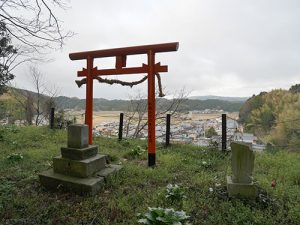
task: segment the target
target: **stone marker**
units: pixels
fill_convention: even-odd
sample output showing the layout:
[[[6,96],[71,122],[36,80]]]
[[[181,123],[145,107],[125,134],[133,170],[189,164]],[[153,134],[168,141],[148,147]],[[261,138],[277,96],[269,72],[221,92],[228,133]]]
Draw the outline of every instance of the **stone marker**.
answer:
[[[88,145],[88,129],[87,125],[70,125],[68,128],[68,138],[67,147],[61,147],[61,156],[53,157],[53,168],[38,175],[39,176],[41,184],[47,188],[52,189],[57,189],[58,187],[81,194],[90,193],[96,193],[103,185],[106,180],[106,177],[119,171],[122,167],[118,165],[107,164],[107,156],[98,154],[98,146],[94,145]]]
[[[231,142],[231,148],[232,156],[231,160],[232,176],[227,176],[227,189],[230,196],[238,196],[246,198],[256,198],[257,194],[257,188],[253,182],[252,174],[254,167],[254,160],[255,156],[252,149],[252,145],[241,142]]]
[[[67,144],[68,148],[75,148],[80,149],[88,147],[88,127],[87,125],[77,124],[75,125],[71,125],[71,127],[72,128],[68,129],[68,142]]]

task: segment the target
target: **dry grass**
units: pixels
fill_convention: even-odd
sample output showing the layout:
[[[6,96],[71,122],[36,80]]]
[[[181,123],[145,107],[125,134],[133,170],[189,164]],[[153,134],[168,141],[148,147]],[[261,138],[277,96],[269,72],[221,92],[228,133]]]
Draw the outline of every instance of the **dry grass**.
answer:
[[[104,122],[115,122],[119,121],[119,116],[121,112],[119,111],[98,111],[93,113],[93,120],[95,125],[100,124]],[[208,114],[193,114],[191,120],[193,121],[200,120],[213,119],[211,118],[221,117],[221,114],[219,113],[212,113]],[[76,115],[77,121],[79,123],[84,123],[84,116],[84,111],[76,111],[69,114],[73,116]],[[228,116],[232,118],[238,118],[238,112],[234,112],[232,113],[228,113]],[[177,121],[172,121],[175,123],[180,121],[175,120]]]
[[[11,94],[5,93],[1,95],[0,96],[0,101],[3,100],[9,100],[14,98],[10,95]]]
[[[105,122],[114,122],[119,121],[119,116],[121,112],[117,111],[98,111],[93,113],[93,123],[96,125]],[[83,110],[81,111],[77,111],[68,113],[69,116],[71,117],[75,116],[77,120],[77,123],[84,123],[84,112]]]
[[[209,114],[193,114],[192,116],[192,120],[201,120],[210,119],[218,117],[221,117],[221,113],[211,113]],[[231,113],[226,114],[229,116],[229,117],[237,119],[238,118],[238,114],[240,113],[236,112],[233,112]]]

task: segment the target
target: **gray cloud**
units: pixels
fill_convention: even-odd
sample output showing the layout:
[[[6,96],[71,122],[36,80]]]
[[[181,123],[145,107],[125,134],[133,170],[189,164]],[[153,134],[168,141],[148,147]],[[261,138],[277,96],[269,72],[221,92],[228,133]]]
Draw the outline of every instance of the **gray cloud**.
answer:
[[[76,71],[85,66],[83,62],[69,60],[68,53],[72,52],[165,42],[180,41],[180,46],[178,52],[157,55],[157,59],[169,66],[169,73],[162,75],[163,85],[170,91],[185,88],[195,94],[204,95],[208,94],[238,96],[249,96],[255,93],[276,88],[287,88],[291,85],[300,81],[300,0],[247,0],[243,1],[237,0],[192,0],[184,1],[180,0],[150,1],[131,0],[123,1],[103,1],[96,0],[82,1],[72,0],[71,4],[72,8],[59,16],[66,27],[78,34],[68,41],[62,51],[53,53],[54,62],[39,66],[47,79],[61,87],[61,94],[72,96],[85,97],[85,88],[78,89],[74,82],[76,78]],[[129,88],[94,83],[94,96],[108,98],[125,98],[133,91]],[[30,87],[26,82],[25,69],[20,67],[16,72],[18,87]],[[102,61],[97,61],[97,67],[113,65],[111,60]],[[145,57],[129,59],[131,64],[145,62]],[[117,76],[122,79],[129,80],[137,79],[141,76]],[[146,89],[146,85],[141,85],[138,89]]]

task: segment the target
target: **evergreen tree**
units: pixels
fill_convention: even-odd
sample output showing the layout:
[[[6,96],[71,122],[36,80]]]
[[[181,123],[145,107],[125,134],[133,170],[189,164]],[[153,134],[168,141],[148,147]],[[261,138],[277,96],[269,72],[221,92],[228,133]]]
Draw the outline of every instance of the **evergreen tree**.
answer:
[[[292,86],[291,87],[289,90],[290,92],[295,93],[300,93],[300,84],[296,84]]]
[[[214,128],[215,127],[211,127],[205,132],[205,136],[208,138],[212,138],[210,137],[217,135],[217,133]]]
[[[18,53],[17,52],[17,51],[11,43],[11,39],[6,29],[6,25],[2,22],[0,22],[0,95],[4,93],[6,90],[6,86],[7,82],[8,82],[14,78],[14,75],[10,72],[11,58]]]

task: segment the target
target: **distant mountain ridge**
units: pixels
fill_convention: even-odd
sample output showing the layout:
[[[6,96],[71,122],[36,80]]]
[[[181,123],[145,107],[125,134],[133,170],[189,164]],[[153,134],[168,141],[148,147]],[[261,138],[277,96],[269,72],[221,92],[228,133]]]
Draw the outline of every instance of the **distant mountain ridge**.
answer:
[[[216,100],[220,100],[234,102],[244,102],[248,99],[250,98],[248,97],[233,97],[219,96],[211,95],[208,95],[204,96],[190,96],[189,99],[204,100],[209,100],[213,99]]]
[[[238,112],[244,103],[243,98],[231,97],[209,96],[194,96],[183,100],[180,106],[180,111],[191,111],[195,110],[199,111],[207,109],[214,110],[221,110],[229,112]],[[110,100],[102,98],[93,98],[93,107],[94,111],[127,111],[132,103],[130,100]],[[80,99],[76,97],[59,96],[53,98],[57,109],[61,109],[64,110],[68,109],[73,110],[85,110],[85,99]],[[157,98],[157,109],[163,109],[172,103],[172,99],[161,98]],[[12,96],[6,95],[0,101],[1,105],[5,101],[13,101]],[[21,93],[27,92],[31,94],[35,98],[37,97],[37,93],[30,91],[19,89],[17,90]],[[42,102],[46,102],[50,97],[42,94]],[[204,100],[199,100],[198,98],[202,98]],[[224,99],[230,99],[228,100],[221,100]],[[145,98],[143,101],[147,101]]]
[[[122,111],[127,109],[130,101],[128,100],[109,100],[102,98],[94,98],[93,101],[93,107],[95,111],[100,111],[98,110],[105,111]],[[65,109],[69,109],[80,110],[85,109],[85,104],[86,100],[72,97],[60,96],[54,98],[54,100],[58,108]]]
[[[222,110],[230,112],[235,112],[240,110],[245,101],[238,101],[237,99],[230,101],[226,100],[214,99],[198,100],[200,99],[189,99],[189,98],[182,102],[180,109],[186,111],[198,110],[213,109]],[[109,100],[102,98],[94,98],[93,100],[94,110],[97,111],[101,110],[102,111],[124,111],[128,110],[130,104],[130,100]],[[64,96],[58,96],[54,100],[58,108],[64,109],[68,109],[81,110],[85,108],[85,99],[73,98],[68,97]],[[161,98],[156,100],[161,102],[156,107],[163,107],[169,104],[173,100],[169,99]]]

